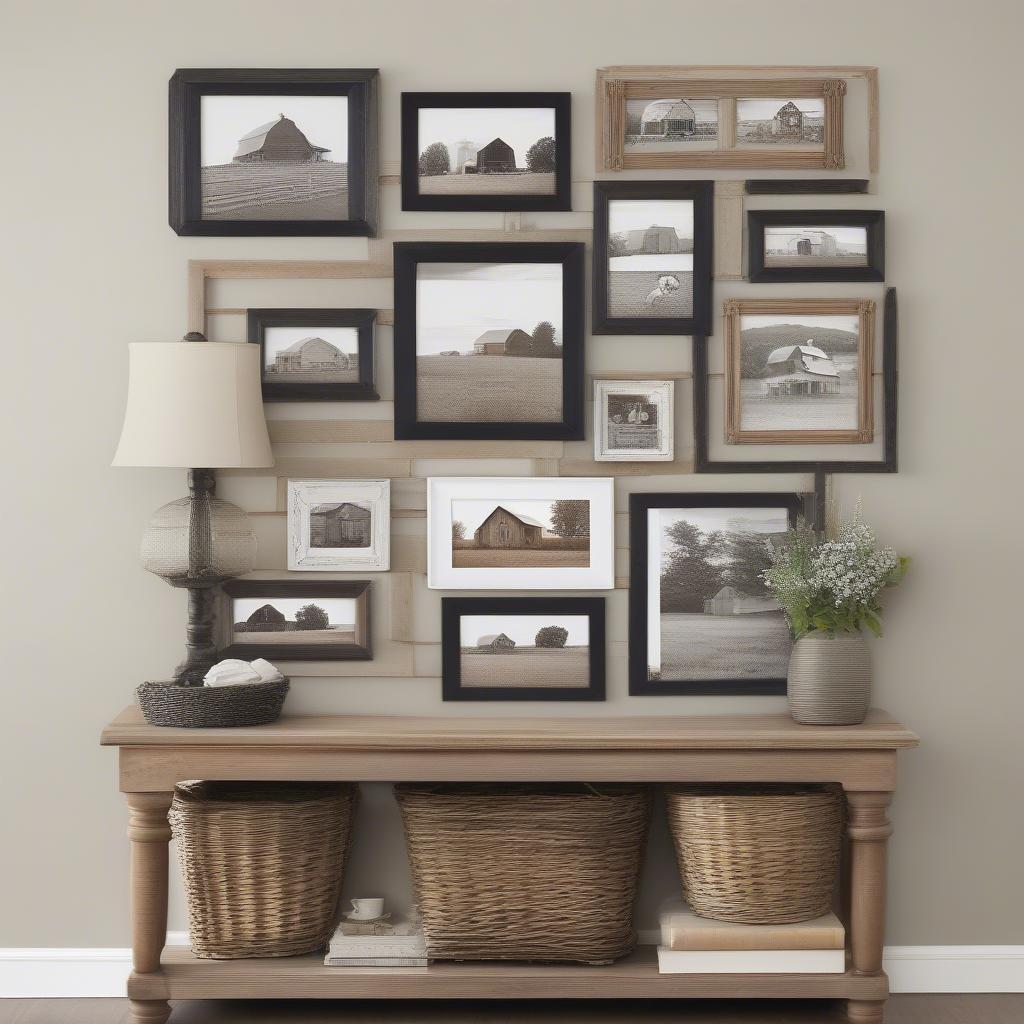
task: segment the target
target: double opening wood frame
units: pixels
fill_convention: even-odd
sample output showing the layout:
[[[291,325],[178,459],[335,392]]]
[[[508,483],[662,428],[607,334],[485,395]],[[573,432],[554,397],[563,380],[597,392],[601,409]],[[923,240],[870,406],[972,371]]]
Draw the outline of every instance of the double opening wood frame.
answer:
[[[724,305],[724,327],[726,351],[726,437],[729,444],[761,443],[778,444],[835,443],[863,444],[872,442],[874,434],[873,409],[874,328],[876,313],[876,303],[870,299],[778,299],[730,299]],[[742,428],[741,365],[741,318],[747,315],[857,315],[859,328],[858,365],[857,427],[852,429],[816,429],[746,430]]]
[[[704,335],[710,333],[711,317],[714,187],[713,181],[595,181],[594,186],[594,226],[592,272],[592,334],[647,334]],[[693,201],[693,236],[692,308],[690,317],[615,317],[608,310],[610,267],[608,253],[610,215],[610,201]]]
[[[370,580],[297,580],[233,579],[223,584],[219,594],[218,620],[221,624],[222,641],[228,641],[228,646],[219,652],[220,658],[237,658],[245,660],[260,658],[296,661],[372,660],[370,621]],[[234,633],[233,602],[238,598],[352,598],[355,602],[355,634],[353,642],[294,644],[283,644],[230,642]]]
[[[732,78],[686,77],[687,68],[678,68],[679,77],[662,76],[642,77],[637,67],[637,77],[611,77],[612,68],[598,78],[598,104],[600,153],[598,169],[619,170],[707,168],[813,169],[842,170],[845,166],[844,133],[844,101],[847,86],[844,78],[798,77],[783,74],[758,78]],[[714,149],[655,153],[631,152],[625,146],[628,100],[652,100],[671,97],[718,100],[718,146]],[[822,99],[824,103],[823,143],[819,146],[771,144],[745,146],[737,141],[736,100],[749,98]]]
[[[748,241],[748,278],[751,283],[808,283],[884,281],[884,235],[885,213],[881,210],[753,210],[747,213]],[[866,266],[831,266],[769,267],[765,266],[765,239],[766,227],[863,227],[866,232]]]
[[[178,235],[235,236],[375,236],[377,228],[379,175],[378,132],[379,71],[375,69],[177,69],[169,82],[169,224]],[[348,143],[347,166],[348,214],[347,218],[315,220],[203,219],[202,212],[201,154],[201,103],[203,95],[344,96],[348,100],[347,119]]]
[[[372,309],[284,308],[258,308],[247,310],[247,342],[260,345],[262,394],[264,401],[374,401],[379,399],[374,380],[374,333],[377,311]],[[298,381],[274,382],[266,380],[266,362],[265,339],[266,329],[272,327],[349,327],[357,329],[357,380],[353,382],[304,382]]]
[[[406,211],[459,211],[482,212],[571,211],[571,92],[443,92],[409,93],[401,96],[401,185],[402,209]],[[433,195],[421,193],[419,187],[419,156],[422,147],[434,140],[419,139],[419,115],[421,110],[435,108],[533,108],[553,110],[555,123],[555,188],[553,194],[499,194]]]
[[[511,701],[534,700],[557,701],[604,701],[605,695],[606,658],[605,600],[597,597],[470,597],[468,598],[442,598],[442,693],[444,701]],[[547,614],[558,616],[586,616],[588,620],[588,685],[584,687],[522,686],[467,687],[462,685],[461,620],[464,615],[514,616]],[[514,655],[495,654],[496,663]]]

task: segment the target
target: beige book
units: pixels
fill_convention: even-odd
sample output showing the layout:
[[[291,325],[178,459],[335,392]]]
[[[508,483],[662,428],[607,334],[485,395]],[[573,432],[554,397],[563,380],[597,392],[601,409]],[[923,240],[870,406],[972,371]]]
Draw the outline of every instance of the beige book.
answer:
[[[833,912],[812,920],[793,924],[751,925],[716,921],[698,917],[688,908],[678,905],[664,911],[661,916],[662,945],[670,950],[682,951],[747,950],[796,950],[843,949],[845,944],[845,928]]]

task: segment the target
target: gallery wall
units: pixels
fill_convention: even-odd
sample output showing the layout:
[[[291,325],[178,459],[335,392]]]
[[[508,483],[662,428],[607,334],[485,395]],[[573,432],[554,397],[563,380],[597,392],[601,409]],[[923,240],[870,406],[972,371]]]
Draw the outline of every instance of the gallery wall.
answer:
[[[180,0],[163,6],[99,0],[95,5],[8,3],[0,30],[6,141],[18,140],[3,161],[3,265],[7,538],[3,595],[5,831],[0,947],[128,945],[125,810],[116,789],[114,754],[96,746],[101,725],[129,702],[137,682],[165,674],[182,652],[184,597],[138,567],[138,538],[153,508],[184,493],[182,473],[108,468],[123,412],[129,341],[174,340],[186,327],[186,261],[191,258],[364,258],[362,240],[178,238],[166,222],[166,85],[174,67],[380,67],[382,76],[382,162],[394,168],[399,158],[399,95],[404,90],[570,90],[573,95],[574,212],[524,215],[524,224],[564,229],[590,226],[595,68],[611,64],[877,64],[881,70],[881,167],[868,197],[827,201],[887,211],[887,279],[900,290],[901,473],[838,478],[835,493],[848,507],[860,496],[881,537],[915,559],[908,581],[888,599],[885,639],[873,644],[877,702],[920,733],[923,746],[903,759],[895,804],[888,942],[902,945],[1023,943],[1018,863],[1024,836],[1018,789],[1024,766],[1018,612],[1024,548],[1016,516],[1022,499],[1017,392],[1023,369],[1015,295],[1021,225],[1014,182],[1022,154],[1014,79],[1021,17],[1013,0],[974,3],[866,0],[854,5],[744,0],[670,6],[657,2],[437,0],[432,4]],[[427,648],[418,677],[332,675],[326,667],[293,680],[291,711],[424,714],[663,715],[784,710],[777,698],[629,698],[625,679],[625,590],[608,592],[610,691],[604,704],[444,705],[429,646],[437,637],[436,601],[416,583],[417,637]],[[396,817],[383,786],[367,791],[348,889],[407,899],[408,882]],[[688,340],[587,338],[588,367],[686,372],[691,368]],[[383,228],[503,228],[502,214],[401,213],[397,185],[381,189]],[[803,489],[806,476],[664,477],[667,490]],[[641,903],[642,926],[673,883],[669,846],[660,829],[651,843]],[[529,459],[421,460],[415,475],[529,473]],[[284,524],[270,516],[259,520],[262,568],[284,567]],[[257,512],[270,497],[259,482],[234,479],[222,493]],[[351,304],[390,307],[388,288],[374,283]],[[728,295],[798,294],[733,283]],[[774,206],[822,206],[820,196],[774,202]],[[171,928],[186,926],[179,895],[172,909]],[[680,389],[677,415],[690,417],[690,393]],[[422,529],[422,520],[408,519],[396,531]]]

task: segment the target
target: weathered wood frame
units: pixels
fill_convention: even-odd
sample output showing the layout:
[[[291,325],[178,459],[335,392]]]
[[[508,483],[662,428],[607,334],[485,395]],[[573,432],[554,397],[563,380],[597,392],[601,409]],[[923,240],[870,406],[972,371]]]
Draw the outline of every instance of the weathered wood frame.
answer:
[[[640,380],[610,380],[598,379],[594,381],[593,419],[594,441],[594,457],[596,462],[672,462],[674,455],[674,405],[675,381],[671,379],[658,379],[653,378]],[[663,444],[655,451],[614,449],[605,445],[608,401],[611,396],[622,393],[632,393],[652,390],[657,393],[663,440]]]
[[[874,431],[873,406],[874,330],[877,304],[871,299],[760,299],[731,299],[724,304],[724,332],[726,348],[726,433],[729,444],[871,443]],[[859,318],[857,428],[846,430],[744,430],[741,425],[741,316],[758,314],[792,315],[855,315]]]

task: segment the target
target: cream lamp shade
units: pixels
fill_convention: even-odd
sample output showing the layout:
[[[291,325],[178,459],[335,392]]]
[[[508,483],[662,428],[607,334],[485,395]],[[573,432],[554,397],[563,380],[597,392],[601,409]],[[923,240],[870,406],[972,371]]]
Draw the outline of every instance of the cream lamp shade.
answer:
[[[261,389],[260,346],[244,343],[219,343],[204,341],[130,343],[127,405],[121,436],[113,461],[113,466],[203,468],[267,467],[274,465],[263,409]]]

